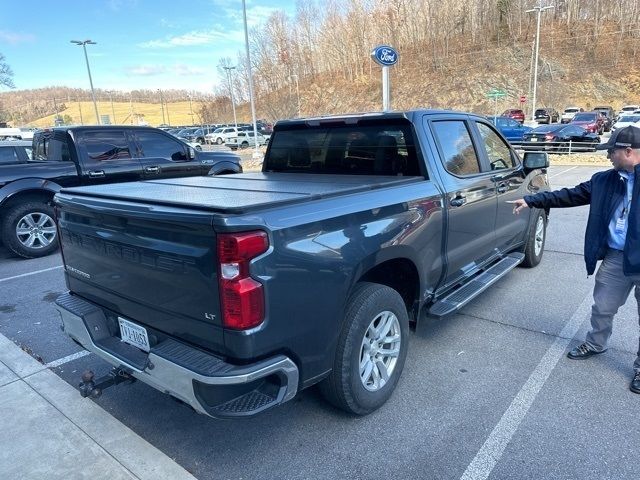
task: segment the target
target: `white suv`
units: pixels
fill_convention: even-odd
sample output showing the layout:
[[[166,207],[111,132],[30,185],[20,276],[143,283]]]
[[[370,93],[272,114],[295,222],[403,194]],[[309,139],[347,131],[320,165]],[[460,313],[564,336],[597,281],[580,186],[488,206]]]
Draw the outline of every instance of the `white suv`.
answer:
[[[570,106],[565,108],[561,116],[561,123],[569,123],[574,117],[577,113],[585,111],[582,108],[574,106]]]
[[[256,141],[254,141],[254,131],[239,131],[236,136],[230,136],[226,141],[226,145],[233,150],[240,148],[246,148],[256,145]],[[257,133],[257,138],[256,136],[258,146],[267,145],[267,138],[263,135],[261,133]]]
[[[231,137],[236,136],[239,132],[243,131],[244,127],[222,127],[215,130],[211,133],[206,135],[205,138],[206,142],[210,144],[216,143],[216,144],[220,145],[224,143]]]

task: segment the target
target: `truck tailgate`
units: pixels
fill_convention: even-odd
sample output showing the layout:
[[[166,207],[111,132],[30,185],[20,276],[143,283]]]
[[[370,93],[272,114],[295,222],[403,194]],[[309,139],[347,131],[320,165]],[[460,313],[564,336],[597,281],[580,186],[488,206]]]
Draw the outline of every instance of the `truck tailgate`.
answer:
[[[224,339],[220,322],[217,274],[216,242],[211,213],[158,206],[149,206],[62,193],[56,196],[60,236],[68,286],[71,291],[107,309],[118,316],[213,350],[222,351]]]

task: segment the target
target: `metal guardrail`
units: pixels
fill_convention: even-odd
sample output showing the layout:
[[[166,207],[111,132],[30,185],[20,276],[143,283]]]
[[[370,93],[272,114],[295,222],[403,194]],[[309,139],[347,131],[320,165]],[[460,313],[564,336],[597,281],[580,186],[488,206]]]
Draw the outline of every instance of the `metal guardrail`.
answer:
[[[570,154],[590,152],[595,152],[596,143],[574,142],[570,141],[566,142],[529,141],[528,141],[513,141],[509,142],[518,150],[544,152],[556,154]]]

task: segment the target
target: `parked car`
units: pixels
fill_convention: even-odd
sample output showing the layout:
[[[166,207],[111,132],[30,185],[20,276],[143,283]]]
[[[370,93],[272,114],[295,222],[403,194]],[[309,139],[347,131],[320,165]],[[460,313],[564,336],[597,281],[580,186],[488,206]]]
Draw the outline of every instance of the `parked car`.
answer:
[[[452,315],[518,265],[534,267],[542,260],[548,212],[534,208],[513,216],[510,202],[532,191],[549,191],[546,153],[527,152],[522,159],[485,117],[455,112],[422,110],[325,117],[277,122],[260,172],[208,178],[63,189],[56,198],[67,289],[56,301],[65,333],[114,367],[111,378],[133,377],[192,406],[196,412],[222,418],[251,416],[293,399],[300,391],[316,384],[329,402],[355,416],[374,412],[390,398],[402,373],[409,346],[409,322]],[[85,374],[80,392],[87,395],[108,385]],[[415,380],[429,383],[428,371]]]
[[[32,145],[31,141],[14,140],[12,141],[0,141],[0,165],[19,164],[27,163],[31,159]]]
[[[640,114],[624,114],[619,116],[617,120],[612,127],[612,131],[632,125],[638,126],[640,122]]]
[[[242,149],[256,146],[256,140],[254,140],[254,131],[240,131],[234,136],[230,136],[226,139],[225,144],[234,151],[239,148]],[[256,137],[258,146],[267,145],[267,139],[261,133],[257,133],[257,137]]]
[[[577,113],[569,123],[580,126],[589,132],[594,133],[601,135],[604,131],[605,119],[604,115],[600,112],[596,111],[590,112],[581,112]]]
[[[567,153],[571,151],[595,151],[595,146],[600,143],[600,138],[597,134],[589,132],[585,129],[577,125],[569,124],[556,124],[539,126],[530,132],[524,135],[524,142],[521,147],[525,150],[548,151],[563,153]]]
[[[487,117],[499,130],[506,139],[511,142],[518,142],[523,140],[524,134],[532,130],[532,128],[524,125],[518,121],[508,117]]]
[[[604,131],[607,132],[611,130],[612,126],[616,120],[616,114],[612,106],[598,106],[593,109],[594,111],[598,111],[602,113],[605,118]]]
[[[190,128],[182,134],[178,136],[186,141],[196,143],[200,145],[204,144],[206,135],[214,131],[216,129],[212,127],[205,127],[201,128]]]
[[[551,108],[540,108],[535,110],[534,116],[534,120],[539,124],[543,124],[557,123],[559,120],[559,113],[555,109]]]
[[[236,136],[238,132],[248,130],[249,127],[245,126],[241,126],[237,127],[225,127],[214,130],[213,132],[205,136],[206,142],[212,144],[214,143],[220,145],[224,144],[228,138]]]
[[[584,109],[580,107],[574,106],[570,106],[565,108],[561,116],[561,123],[569,123],[577,113],[585,111],[584,110]]]
[[[623,106],[619,112],[619,117],[620,115],[629,114],[635,112],[635,111],[640,109],[639,105],[630,104],[632,105],[627,105]]]
[[[523,110],[519,109],[506,109],[502,114],[502,116],[508,117],[516,120],[520,122],[520,123],[524,123],[525,117]]]
[[[226,152],[198,152],[181,141],[159,129],[139,126],[86,126],[82,127],[60,127],[37,131],[34,136],[32,157],[25,160],[21,154],[20,161],[6,164],[0,163],[0,230],[4,245],[16,255],[26,258],[40,257],[51,253],[58,248],[58,236],[55,228],[52,201],[54,194],[63,187],[209,175],[242,172],[237,155]]]

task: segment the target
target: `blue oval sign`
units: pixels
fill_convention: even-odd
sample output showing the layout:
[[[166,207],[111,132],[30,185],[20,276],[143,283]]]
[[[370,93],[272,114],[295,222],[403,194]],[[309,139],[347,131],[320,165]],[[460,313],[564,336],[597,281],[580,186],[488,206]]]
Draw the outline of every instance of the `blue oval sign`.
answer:
[[[371,56],[375,62],[383,66],[390,66],[395,64],[398,60],[398,53],[391,47],[387,45],[379,45],[372,51]]]

